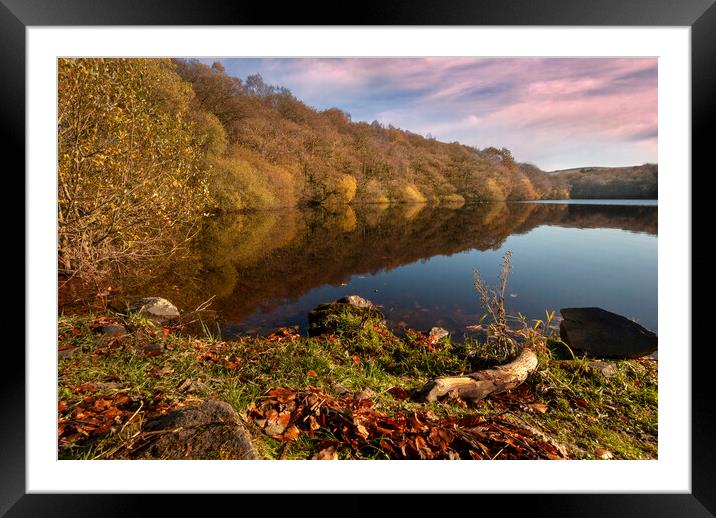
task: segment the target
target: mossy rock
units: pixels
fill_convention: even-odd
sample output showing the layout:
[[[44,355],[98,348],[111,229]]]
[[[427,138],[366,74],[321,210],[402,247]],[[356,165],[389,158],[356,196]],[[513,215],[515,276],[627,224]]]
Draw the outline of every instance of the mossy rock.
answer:
[[[385,318],[380,308],[368,300],[356,295],[351,295],[334,301],[321,304],[309,312],[308,316],[310,337],[325,334],[341,334],[347,330],[358,330],[369,322],[375,325],[385,325]]]
[[[149,441],[141,450],[132,453],[132,458],[147,459],[201,459],[205,460],[218,459],[257,459],[258,455],[252,443],[250,436],[241,423],[238,415],[230,405],[222,401],[208,400],[198,406],[186,408],[152,418],[144,426],[142,432],[147,434]]]

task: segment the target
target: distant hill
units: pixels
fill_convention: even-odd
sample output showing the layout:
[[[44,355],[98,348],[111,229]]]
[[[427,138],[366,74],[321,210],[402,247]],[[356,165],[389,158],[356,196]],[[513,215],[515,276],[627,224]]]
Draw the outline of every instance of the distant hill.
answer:
[[[569,187],[570,197],[575,199],[594,198],[600,199],[615,198],[654,199],[658,198],[658,164],[647,164],[623,167],[587,167],[567,169],[554,171],[550,174],[565,181]]]

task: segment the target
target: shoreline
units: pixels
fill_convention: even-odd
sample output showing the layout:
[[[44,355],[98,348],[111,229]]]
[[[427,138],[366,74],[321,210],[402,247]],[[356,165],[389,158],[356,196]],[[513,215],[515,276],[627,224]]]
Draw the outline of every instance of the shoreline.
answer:
[[[351,314],[339,315],[331,332],[307,337],[285,327],[265,337],[242,336],[228,341],[221,340],[205,328],[203,337],[178,326],[157,325],[141,317],[106,313],[59,316],[58,413],[60,458],[143,458],[137,440],[145,437],[147,423],[216,401],[230,405],[255,448],[258,459],[284,459],[337,458],[346,459],[385,458],[486,458],[657,459],[657,359],[641,358],[630,360],[563,359],[553,344],[538,353],[539,368],[519,387],[475,402],[451,395],[434,403],[424,403],[416,397],[424,383],[437,376],[449,376],[504,364],[512,357],[497,354],[478,341],[453,343],[449,335],[435,339],[423,331],[408,330],[401,339],[378,319],[358,320]],[[318,413],[311,422],[301,403],[316,397],[326,400],[326,414]],[[495,440],[456,439],[480,430]],[[215,450],[196,458],[238,458]],[[354,417],[345,422],[328,419],[336,413]],[[275,415],[286,418],[270,427]],[[521,439],[511,444],[509,434]],[[424,424],[416,428],[410,419]]]

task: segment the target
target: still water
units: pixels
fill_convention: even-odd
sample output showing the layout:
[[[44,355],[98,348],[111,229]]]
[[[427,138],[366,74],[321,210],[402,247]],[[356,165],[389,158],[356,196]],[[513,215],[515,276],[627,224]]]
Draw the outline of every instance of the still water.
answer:
[[[333,210],[290,210],[228,215],[212,218],[196,242],[194,260],[174,267],[172,276],[151,279],[141,285],[141,294],[165,296],[185,310],[215,295],[211,308],[217,312],[225,339],[240,333],[261,334],[285,325],[298,325],[306,331],[308,311],[318,304],[355,293],[382,306],[392,329],[444,327],[458,337],[466,332],[466,326],[477,323],[484,313],[472,283],[475,269],[489,282],[497,282],[502,257],[507,250],[512,250],[512,271],[506,291],[508,313],[522,313],[529,319],[544,318],[545,312],[573,306],[597,306],[624,315],[657,332],[657,205],[655,201],[581,200],[575,203],[486,203],[455,207],[432,207],[423,205],[350,207]]]

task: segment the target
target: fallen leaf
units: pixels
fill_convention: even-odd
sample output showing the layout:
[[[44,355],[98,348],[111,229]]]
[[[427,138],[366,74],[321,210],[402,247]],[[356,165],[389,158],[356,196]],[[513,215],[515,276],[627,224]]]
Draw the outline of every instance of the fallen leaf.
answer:
[[[461,427],[468,428],[474,427],[483,424],[484,420],[483,416],[477,414],[473,414],[464,417],[459,420],[457,424]]]
[[[312,460],[338,460],[338,454],[335,446],[330,446],[315,454],[312,458]]]
[[[111,401],[110,401],[106,399],[96,399],[93,405],[93,409],[99,411],[105,410],[111,406]]]
[[[548,405],[541,403],[531,403],[527,406],[533,411],[539,413],[546,413],[549,409]]]
[[[114,399],[113,401],[115,405],[120,406],[127,404],[130,400],[129,396],[128,396],[124,394],[118,394]]]
[[[269,436],[276,438],[280,438],[287,428],[291,418],[291,413],[287,411],[279,413],[275,410],[271,410],[266,413],[267,421],[264,431]]]
[[[580,398],[576,398],[572,400],[575,404],[583,408],[587,408],[591,406],[590,405],[586,400]]]
[[[151,373],[156,376],[163,376],[171,374],[174,372],[174,369],[168,366],[165,366],[160,369],[152,369]]]
[[[367,439],[370,435],[366,427],[358,420],[354,418],[354,424],[356,431],[357,434],[361,437],[365,439]]]
[[[269,391],[268,394],[269,397],[274,398],[279,402],[284,404],[291,400],[296,399],[296,392],[288,389],[282,388],[276,388]]]
[[[291,441],[297,439],[300,434],[300,430],[294,425],[292,425],[282,434],[281,439],[285,441]]]
[[[608,460],[613,458],[613,453],[607,449],[599,448],[595,450],[595,456],[600,459],[607,460]]]
[[[422,436],[416,436],[414,442],[414,447],[418,453],[421,459],[431,459],[435,456],[431,449],[428,446],[425,440]]]
[[[307,373],[308,376],[313,377],[318,377],[318,374],[313,370],[308,370]]]
[[[106,410],[103,413],[104,416],[114,419],[116,417],[120,416],[123,412],[119,409],[115,407],[111,407]]]
[[[309,434],[312,435],[314,431],[320,428],[320,425],[316,419],[313,415],[309,415],[308,417],[309,431],[310,429]]]
[[[289,422],[290,422],[291,414],[291,413],[287,411],[279,414],[277,420],[280,424],[284,426],[284,428],[287,427]]]

